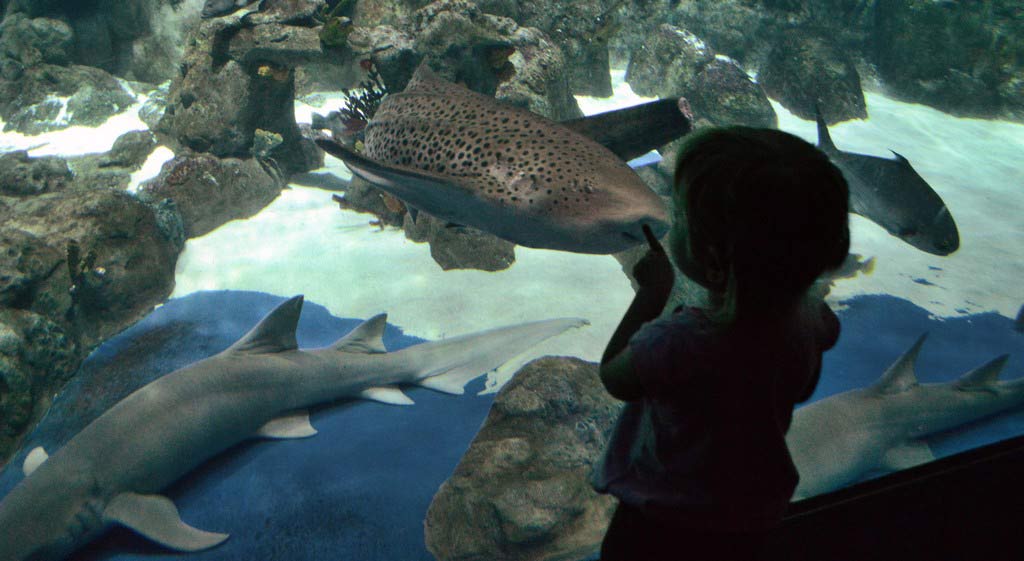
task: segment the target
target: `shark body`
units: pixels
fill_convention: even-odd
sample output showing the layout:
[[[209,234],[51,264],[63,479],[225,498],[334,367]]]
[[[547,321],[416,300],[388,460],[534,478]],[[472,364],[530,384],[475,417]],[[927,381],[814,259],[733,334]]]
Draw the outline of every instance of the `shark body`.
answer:
[[[381,340],[387,317],[383,314],[368,320],[327,349],[298,350],[295,331],[303,300],[299,295],[279,305],[243,338],[221,353],[161,377],[129,395],[84,428],[50,458],[38,447],[24,461],[25,478],[0,502],[0,561],[58,560],[102,534],[112,524],[123,525],[164,546],[183,551],[199,551],[221,543],[229,536],[195,529],[181,520],[172,501],[158,493],[165,487],[220,452],[250,437],[299,438],[315,435],[304,407],[345,398],[365,398],[396,404],[412,404],[397,385],[415,384],[450,393],[462,393],[466,382],[498,366],[536,343],[587,322],[579,319],[558,319],[504,327],[387,352]]]
[[[842,172],[849,185],[850,211],[867,218],[916,248],[931,254],[943,256],[951,254],[959,248],[958,230],[950,211],[941,198],[901,154],[893,152],[895,159],[891,159],[840,151],[833,142],[819,110],[817,116],[818,146]]]
[[[562,124],[438,78],[426,64],[421,64],[403,92],[388,95],[365,128],[365,149],[359,154],[330,139],[317,139],[322,149],[343,160],[354,173],[414,207],[448,221],[481,229],[523,246],[596,254],[614,253],[644,242],[642,226],[648,225],[659,238],[668,231],[668,213],[664,203],[623,160],[621,154],[641,155],[657,145],[651,139],[667,131],[677,136],[689,131],[690,121],[679,101],[656,102],[620,115],[605,114],[595,121],[583,119]],[[631,133],[623,122],[638,118],[668,120],[645,139],[646,126],[634,125]],[[603,136],[596,140],[586,133]]]
[[[258,0],[206,0],[202,9],[201,17],[205,19],[217,17],[232,13],[239,9],[257,1]]]
[[[1008,358],[1001,356],[949,383],[919,384],[914,373],[914,363],[926,336],[922,336],[910,349],[894,362],[876,383],[866,388],[846,392],[825,398],[796,410],[786,441],[801,478],[793,499],[799,499],[831,491],[853,482],[872,472],[906,469],[935,459],[924,437],[1024,404],[1024,379],[1007,382],[996,381]]]

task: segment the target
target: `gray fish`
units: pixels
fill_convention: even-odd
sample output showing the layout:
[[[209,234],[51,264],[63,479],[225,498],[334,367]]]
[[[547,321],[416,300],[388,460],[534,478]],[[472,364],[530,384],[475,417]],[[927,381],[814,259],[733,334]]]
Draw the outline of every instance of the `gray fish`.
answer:
[[[894,151],[895,160],[841,151],[837,149],[830,137],[827,126],[819,111],[817,111],[818,146],[842,172],[849,185],[851,211],[874,222],[914,247],[931,254],[946,256],[957,250],[959,246],[958,229],[949,210],[941,198],[913,168],[907,159]]]
[[[23,463],[24,479],[0,501],[0,561],[53,561],[61,559],[115,525],[123,525],[162,545],[181,551],[199,551],[219,545],[228,535],[200,530],[182,521],[173,502],[159,492],[209,458],[249,438],[292,439],[316,435],[304,408],[340,399],[363,398],[399,405],[413,404],[398,385],[416,385],[459,395],[467,382],[500,365],[539,342],[587,323],[583,319],[570,318],[524,323],[416,345],[392,352],[386,351],[382,339],[387,317],[381,313],[360,325],[328,348],[298,350],[295,331],[304,300],[298,295],[279,305],[245,336],[223,352],[163,376],[128,395],[77,434],[51,457],[39,447],[30,452]]]
[[[256,0],[206,0],[201,13],[203,19],[217,17],[231,13],[245,6],[258,1]]]
[[[365,129],[365,150],[359,154],[331,140],[318,139],[316,143],[329,153],[341,159],[356,174],[414,207],[455,224],[471,226],[524,246],[594,254],[615,253],[645,242],[642,226],[647,224],[658,237],[668,231],[668,214],[664,203],[622,160],[602,144],[559,123],[440,79],[425,63],[419,67],[404,92],[387,96]],[[635,152],[635,145],[623,150]]]

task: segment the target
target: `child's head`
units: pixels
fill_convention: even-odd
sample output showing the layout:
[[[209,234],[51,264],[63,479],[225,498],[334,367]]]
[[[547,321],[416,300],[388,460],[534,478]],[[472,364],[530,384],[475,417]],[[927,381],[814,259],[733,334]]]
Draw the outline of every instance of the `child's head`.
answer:
[[[709,129],[693,134],[678,156],[673,196],[675,209],[670,250],[683,272],[709,289],[724,294],[728,316],[783,307],[798,300],[822,272],[840,266],[849,251],[848,212],[848,187],[840,171],[814,146],[790,134],[776,130],[734,126]]]

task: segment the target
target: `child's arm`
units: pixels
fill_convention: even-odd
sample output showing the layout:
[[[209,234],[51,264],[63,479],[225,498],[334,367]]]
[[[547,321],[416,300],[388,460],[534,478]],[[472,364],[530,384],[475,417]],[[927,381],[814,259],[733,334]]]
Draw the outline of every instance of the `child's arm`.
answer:
[[[621,400],[635,400],[643,397],[643,388],[634,372],[632,356],[628,343],[633,334],[645,323],[658,317],[668,300],[674,280],[672,267],[661,245],[645,225],[644,230],[650,246],[648,253],[634,266],[633,274],[639,286],[633,301],[610,340],[602,357],[600,368],[601,379],[607,391],[614,397]]]

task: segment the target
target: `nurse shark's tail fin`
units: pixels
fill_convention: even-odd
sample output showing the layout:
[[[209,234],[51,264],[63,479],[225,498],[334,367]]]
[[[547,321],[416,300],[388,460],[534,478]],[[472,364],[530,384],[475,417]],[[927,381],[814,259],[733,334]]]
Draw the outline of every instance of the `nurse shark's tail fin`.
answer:
[[[577,328],[588,324],[587,320],[576,318],[561,318],[501,327],[481,332],[420,344],[397,352],[408,353],[408,359],[416,372],[413,383],[442,392],[454,394],[464,394],[464,386],[470,381],[504,364],[521,353],[547,339],[572,328]]]

